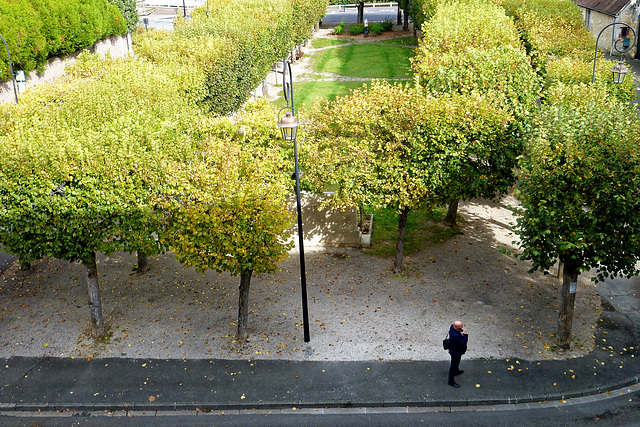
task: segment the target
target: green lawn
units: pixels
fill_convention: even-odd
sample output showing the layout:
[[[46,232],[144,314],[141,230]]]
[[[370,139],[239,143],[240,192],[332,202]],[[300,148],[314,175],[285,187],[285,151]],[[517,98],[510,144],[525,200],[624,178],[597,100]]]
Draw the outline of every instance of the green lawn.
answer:
[[[311,64],[316,72],[325,72],[345,76],[388,79],[411,77],[412,73],[410,59],[413,55],[413,50],[390,44],[368,44],[363,44],[338,47],[315,53],[311,59]]]
[[[298,83],[294,82],[294,100],[296,108],[304,110],[310,108],[315,100],[322,98],[331,100],[335,100],[337,96],[342,96],[349,95],[350,91],[361,87],[369,82],[359,82],[355,81],[351,82],[319,81],[317,82],[302,82]],[[283,108],[286,103],[282,95],[281,98],[274,102],[278,108]]]
[[[351,91],[365,86],[369,86],[371,82],[353,81],[340,82],[334,81],[318,81],[316,82],[294,82],[294,100],[296,108],[304,111],[311,107],[316,100],[321,99],[335,100],[339,96],[345,96],[349,95]],[[280,98],[273,103],[279,108],[285,107],[286,103],[280,91]],[[412,85],[413,80],[400,83]]]
[[[377,43],[393,44],[395,45],[412,46],[418,46],[419,43],[417,38],[409,37],[398,37],[400,38],[396,38],[381,40]]]
[[[312,41],[312,47],[317,49],[332,46],[337,46],[351,42],[348,40],[341,40],[322,38],[317,38]]]
[[[437,208],[433,209],[424,208],[410,211],[408,215],[404,241],[404,251],[406,255],[418,252],[428,245],[441,243],[456,235],[461,234],[460,229],[445,227],[435,223],[442,221],[446,213],[446,209]],[[398,232],[398,226],[399,214],[391,209],[373,210],[374,222],[372,240],[372,247],[365,251],[381,257],[391,257],[395,255],[395,248]]]

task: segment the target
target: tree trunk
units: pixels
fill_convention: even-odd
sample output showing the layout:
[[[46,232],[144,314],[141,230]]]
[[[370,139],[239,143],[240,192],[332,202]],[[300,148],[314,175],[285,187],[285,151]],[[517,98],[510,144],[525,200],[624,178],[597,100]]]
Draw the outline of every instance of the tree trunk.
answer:
[[[145,252],[139,250],[138,252],[137,250],[137,272],[138,274],[142,274],[148,271],[149,271],[148,260],[148,258]]]
[[[83,265],[85,268],[87,289],[88,289],[89,308],[94,330],[95,337],[99,338],[103,336],[105,332],[102,311],[99,285],[98,280],[98,275],[95,252],[94,251],[88,261],[83,261]]]
[[[23,271],[27,271],[31,270],[31,264],[28,262],[20,262],[20,270]]]
[[[237,336],[238,340],[245,340],[248,336],[248,322],[249,302],[250,286],[252,270],[248,270],[241,273],[241,278],[239,290],[239,300],[238,321]]]
[[[401,212],[399,218],[398,232],[398,236],[396,244],[396,251],[393,272],[397,274],[402,273],[403,255],[403,243],[404,239],[409,208],[404,208]]]
[[[457,213],[458,209],[459,199],[452,199],[449,203],[448,210],[443,222],[444,222],[444,224],[452,228],[456,225]]]
[[[401,25],[402,23],[402,10],[398,4],[397,15],[397,25]]]
[[[404,14],[404,21],[403,30],[407,31],[409,27],[409,22],[408,24],[409,18],[409,17],[405,9]]]
[[[562,261],[560,260],[558,260],[558,268],[557,273],[557,277],[559,280],[561,276],[562,277],[564,269],[564,265]]]
[[[363,23],[364,21],[364,1],[359,1],[357,7],[357,23]]]
[[[579,273],[575,262],[570,260],[564,264],[562,291],[561,292],[561,308],[559,316],[559,321],[556,339],[559,347],[562,349],[568,350],[570,346],[572,336],[571,332],[574,313],[577,282]],[[571,283],[576,284],[572,289]]]

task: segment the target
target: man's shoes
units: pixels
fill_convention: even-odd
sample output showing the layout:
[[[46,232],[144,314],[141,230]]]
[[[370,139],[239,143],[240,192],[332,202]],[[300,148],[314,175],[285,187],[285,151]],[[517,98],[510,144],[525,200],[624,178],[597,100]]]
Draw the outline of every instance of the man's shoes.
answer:
[[[464,373],[464,370],[460,370],[454,375],[458,376],[456,375],[460,375]]]
[[[460,388],[460,385],[454,382],[452,383],[453,382],[449,382],[448,384],[453,387],[456,388]]]

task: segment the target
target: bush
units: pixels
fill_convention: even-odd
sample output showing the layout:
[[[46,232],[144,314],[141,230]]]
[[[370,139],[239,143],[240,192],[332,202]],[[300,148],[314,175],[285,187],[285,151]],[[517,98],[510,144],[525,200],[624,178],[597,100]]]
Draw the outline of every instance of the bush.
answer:
[[[344,34],[344,19],[342,19],[339,25],[335,27],[334,28],[334,32],[336,35],[340,35]]]
[[[489,49],[506,45],[521,47],[517,29],[511,18],[507,17],[502,8],[487,0],[466,0],[462,1],[441,2],[437,4],[437,10],[435,15],[423,25],[421,30],[423,37],[418,51],[436,55],[451,53],[461,54],[467,48]]]
[[[12,2],[5,0],[0,0],[0,32],[7,42],[13,65],[14,72],[21,69],[27,72],[42,66],[46,61],[47,40],[42,30],[43,23],[38,12],[28,0],[19,0]],[[3,53],[0,57],[0,79],[9,81],[9,64],[4,45],[0,45]],[[28,31],[21,30],[28,29]]]
[[[568,86],[581,84],[590,85],[593,75],[593,61],[584,61],[578,58],[566,57],[548,62],[546,70],[547,72],[545,83],[545,92],[550,88],[555,87],[560,83]],[[631,102],[636,96],[636,87],[634,75],[631,71],[622,84],[615,84],[612,79],[611,70],[617,62],[607,60],[602,57],[598,59],[595,77],[595,84],[606,88],[609,94],[623,102]]]
[[[370,33],[374,35],[378,35],[382,33],[383,31],[383,27],[381,24],[375,23],[369,26]]]
[[[352,24],[349,29],[349,33],[352,35],[359,35],[364,33],[364,25],[362,24]]]
[[[109,0],[109,2],[117,6],[126,21],[127,25],[127,32],[131,33],[137,28],[140,18],[137,9],[136,4],[136,0]]]
[[[381,25],[384,32],[391,31],[393,27],[394,24],[393,21],[389,20],[390,19],[386,19],[379,25]]]
[[[28,73],[36,68],[40,72],[50,57],[64,55],[92,46],[96,42],[107,37],[126,33],[126,23],[117,7],[104,0],[0,0],[0,32],[7,42],[15,70],[22,70]],[[9,80],[7,55],[0,55],[0,80]]]
[[[196,100],[214,114],[223,115],[236,111],[248,98],[250,94],[268,74],[273,64],[287,57],[294,47],[310,37],[313,24],[323,16],[326,9],[326,0],[239,0],[228,2],[217,0],[208,17],[201,9],[192,15],[192,20],[176,19],[173,32],[145,32],[134,39],[136,54],[157,63],[175,62],[183,66],[194,65],[200,69],[191,89]]]

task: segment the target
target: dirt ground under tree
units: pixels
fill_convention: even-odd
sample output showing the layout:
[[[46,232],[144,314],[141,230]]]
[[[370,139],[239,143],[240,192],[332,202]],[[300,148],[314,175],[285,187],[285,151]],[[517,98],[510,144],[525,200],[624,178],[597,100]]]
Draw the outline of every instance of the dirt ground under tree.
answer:
[[[303,343],[298,253],[293,251],[277,273],[254,275],[251,289],[250,342],[235,342],[239,278],[210,271],[203,275],[176,262],[170,253],[150,259],[151,271],[140,276],[132,271],[136,257],[122,253],[98,257],[103,310],[111,336],[99,344],[85,338],[90,319],[82,266],[49,258],[34,263],[31,271],[21,272],[17,264],[8,269],[0,280],[0,357],[25,356],[89,357],[265,359],[348,361],[353,360],[445,360],[449,356],[440,345],[452,321],[461,319],[470,333],[468,358],[516,358],[536,360],[579,356],[593,349],[595,325],[599,317],[601,301],[595,286],[585,274],[580,278],[576,302],[572,350],[563,354],[553,347],[560,302],[559,280],[553,274],[527,273],[531,264],[500,253],[499,248],[513,249],[510,224],[513,220],[508,205],[516,202],[508,195],[499,204],[481,200],[461,203],[461,234],[447,242],[430,246],[406,258],[405,274],[398,276],[391,273],[392,260],[375,257],[355,248],[305,248],[311,341]]]

